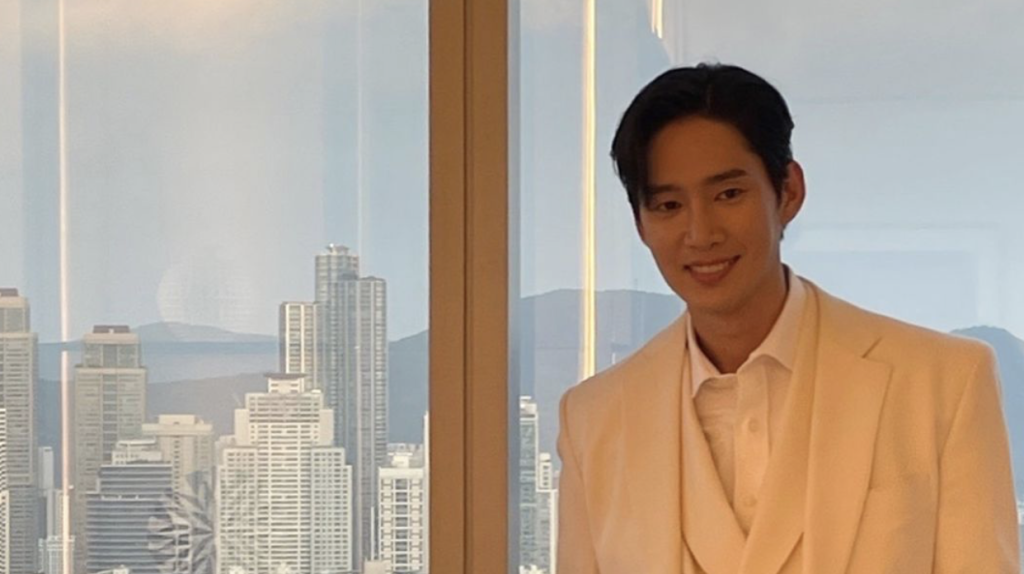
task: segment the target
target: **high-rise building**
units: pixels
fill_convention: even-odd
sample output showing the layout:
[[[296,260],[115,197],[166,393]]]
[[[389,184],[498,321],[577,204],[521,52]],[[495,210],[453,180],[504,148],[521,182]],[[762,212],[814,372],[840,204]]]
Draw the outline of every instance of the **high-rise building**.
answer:
[[[162,456],[154,441],[148,440],[120,441],[112,453],[110,462],[100,466],[95,489],[87,494],[86,536],[88,540],[87,572],[99,572],[125,566],[133,574],[191,574],[188,559],[188,537],[176,537],[176,532],[161,527],[170,522],[171,508],[174,503],[172,465],[162,460]]]
[[[139,337],[126,326],[96,326],[93,332],[84,336],[81,363],[76,366],[74,386],[73,481],[74,495],[72,513],[73,533],[76,539],[75,572],[85,572],[89,543],[85,529],[86,496],[97,489],[100,467],[112,462],[112,456],[118,442],[140,438],[145,415],[147,373],[142,364]]]
[[[354,559],[358,565],[373,558],[373,538],[376,528],[375,512],[377,507],[378,469],[387,463],[387,396],[388,362],[386,300],[386,283],[382,278],[360,277],[358,257],[344,246],[328,245],[327,252],[316,256],[317,349],[319,377],[314,384],[324,391],[328,406],[335,411],[335,441],[344,448],[354,472],[354,531],[357,542]]]
[[[285,570],[295,574],[348,573],[354,566],[351,515],[351,467],[346,464],[344,448],[333,446],[334,414],[326,405],[323,394],[301,375],[268,375],[268,392],[246,394],[245,407],[235,410],[235,434],[222,439],[218,445],[217,484],[217,573],[276,574]]]
[[[7,555],[12,573],[36,572],[38,525],[38,491],[36,483],[36,422],[35,418],[37,379],[37,335],[31,332],[29,303],[16,289],[0,288],[0,407],[6,411],[7,433],[6,441],[7,465],[9,539]]]
[[[63,574],[62,565],[63,552],[62,533],[63,507],[62,502],[62,492],[57,486],[55,478],[55,460],[53,448],[48,446],[38,447],[37,469],[40,509],[39,517],[40,527],[40,536],[38,544],[39,570],[42,574]]]
[[[38,447],[37,469],[40,509],[39,515],[40,535],[38,543],[39,571],[43,574],[63,574],[63,553],[62,524],[63,518],[62,491],[57,486],[55,478],[55,458],[53,448],[48,446]],[[74,543],[72,537],[70,544],[72,550]]]
[[[59,535],[58,535],[39,540],[40,562],[40,572],[43,574],[63,574],[63,561],[64,545]],[[73,554],[73,540],[70,547]]]
[[[519,503],[520,525],[520,565],[525,566],[535,565],[541,567],[542,560],[539,541],[538,482],[539,421],[538,404],[529,397],[523,396],[520,400],[519,431]]]
[[[211,479],[214,466],[214,445],[215,439],[212,424],[203,421],[194,415],[174,414],[163,414],[158,416],[157,423],[146,423],[142,425],[142,436],[154,439],[157,447],[161,453],[164,461],[171,464],[172,468],[176,492],[194,494],[195,479],[197,474],[207,479]]]
[[[424,490],[425,506],[428,510],[424,514],[424,530],[426,541],[424,548],[424,560],[425,566],[423,574],[429,574],[430,554],[430,535],[431,531],[430,520],[430,473],[431,469],[430,432],[430,420],[429,411],[423,416],[424,472]]]
[[[60,490],[56,488],[55,473],[55,461],[53,448],[49,446],[37,447],[36,474],[40,510],[38,514],[39,531],[42,538],[59,531],[57,509],[60,505]]]
[[[10,574],[10,567],[8,558],[9,538],[9,496],[7,478],[7,454],[6,450],[7,432],[7,426],[6,411],[0,407],[0,574]]]
[[[550,453],[540,452],[538,459],[538,469],[537,514],[538,522],[536,539],[537,549],[535,554],[539,561],[538,566],[549,574],[556,574],[556,567],[558,523],[558,501],[557,476]]]
[[[214,557],[215,538],[214,525],[213,475],[215,460],[213,425],[204,421],[193,415],[165,414],[159,416],[156,423],[143,424],[142,433],[148,439],[152,440],[161,454],[162,460],[171,464],[175,502],[170,508],[169,521],[160,527],[167,532],[174,532],[176,537],[189,540],[188,549],[179,549],[179,560],[188,565],[187,570],[193,574],[212,574],[215,568]]]
[[[379,532],[377,538],[378,560],[384,564],[388,573],[421,573],[427,571],[426,549],[429,542],[426,517],[428,512],[425,449],[419,445],[389,444],[389,465],[380,469],[379,502]]]
[[[280,369],[282,373],[293,374],[302,374],[315,385],[320,378],[320,374],[317,368],[317,355],[316,351],[317,337],[317,307],[315,303],[299,302],[286,302],[281,304],[279,312],[279,321]]]

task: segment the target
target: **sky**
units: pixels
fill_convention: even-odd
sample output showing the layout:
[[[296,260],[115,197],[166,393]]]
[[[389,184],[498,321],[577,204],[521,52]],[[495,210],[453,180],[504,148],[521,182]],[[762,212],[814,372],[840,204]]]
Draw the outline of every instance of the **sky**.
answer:
[[[424,0],[322,1],[185,0],[171,5],[151,0],[68,1],[67,38],[69,234],[72,335],[99,323],[141,324],[172,319],[246,332],[274,334],[279,302],[313,297],[313,258],[329,241],[348,245],[361,254],[364,274],[384,277],[389,283],[389,338],[397,339],[427,328],[427,12]],[[606,154],[617,120],[638,88],[667,67],[707,60],[737,63],[762,74],[787,96],[795,121],[794,150],[808,177],[809,200],[784,242],[784,258],[800,273],[861,305],[945,331],[986,322],[1024,336],[1024,162],[1024,60],[1024,4],[1014,0],[934,2],[914,0],[860,2],[664,0],[664,39],[652,34],[647,0],[609,0],[598,4],[597,100],[598,288],[668,292],[635,232],[624,196]],[[581,2],[565,0],[521,0],[519,109],[521,285],[524,296],[580,286]],[[57,338],[55,2],[19,0],[0,5],[0,77],[0,138],[0,285],[20,287],[34,302],[33,316],[44,341]]]

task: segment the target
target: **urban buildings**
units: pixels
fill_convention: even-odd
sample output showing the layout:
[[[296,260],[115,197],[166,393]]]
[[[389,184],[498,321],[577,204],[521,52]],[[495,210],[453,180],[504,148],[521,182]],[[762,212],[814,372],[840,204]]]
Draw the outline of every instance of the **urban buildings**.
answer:
[[[15,289],[0,287],[0,407],[6,411],[6,436],[9,539],[7,558],[12,572],[36,572],[38,492],[36,481],[36,403],[38,370],[37,361],[37,336],[31,330],[29,302]]]
[[[421,573],[427,570],[427,548],[429,541],[426,516],[429,511],[427,485],[428,466],[425,456],[425,449],[419,445],[394,444],[389,447],[389,464],[379,470],[379,526],[377,540],[378,559],[389,573]]]
[[[315,387],[324,391],[328,407],[335,412],[335,443],[344,448],[353,471],[353,528],[357,544],[354,557],[357,564],[374,558],[373,538],[378,526],[375,517],[378,499],[378,469],[387,463],[388,412],[387,403],[388,359],[386,285],[384,279],[360,276],[358,256],[343,246],[329,245],[326,252],[316,256],[315,303],[318,311],[316,319],[317,350]]]
[[[188,540],[188,545],[180,545],[176,548],[178,561],[187,566],[178,566],[193,574],[212,574],[215,568],[215,538],[213,485],[215,461],[215,438],[213,426],[194,415],[180,414],[160,414],[156,422],[143,424],[141,433],[159,451],[162,461],[170,464],[172,475],[172,488],[174,503],[170,506],[166,521],[159,526],[161,530],[168,533],[173,532],[175,538]]]
[[[9,512],[10,508],[7,478],[7,454],[6,450],[7,434],[7,428],[6,411],[0,407],[0,574],[10,574],[10,566],[8,557],[10,528],[9,519]]]
[[[175,492],[192,495],[196,494],[195,480],[211,481],[214,467],[214,449],[215,439],[212,424],[203,421],[194,415],[182,414],[163,414],[158,416],[156,423],[143,423],[141,434],[153,440],[164,461],[171,463]]]
[[[217,573],[228,574],[244,571],[248,574],[278,574],[284,569],[295,574],[338,573],[349,572],[353,567],[353,531],[351,518],[352,470],[346,463],[344,448],[333,446],[334,412],[326,407],[323,394],[301,375],[268,375],[267,392],[246,394],[244,407],[235,410],[235,434],[222,439],[218,447],[217,511]]]
[[[519,433],[519,504],[520,526],[520,565],[525,568],[535,568],[548,574],[552,574],[555,563],[555,539],[557,535],[557,488],[550,454],[539,452],[539,433],[540,425],[538,404],[530,397],[524,395],[520,400]]]
[[[279,311],[280,372],[291,374],[303,374],[315,384],[320,380],[320,373],[317,364],[317,305],[313,303],[299,302],[286,302],[281,304]]]
[[[95,489],[87,494],[86,537],[88,541],[87,572],[100,572],[121,567],[126,568],[133,574],[191,574],[188,548],[190,539],[172,528],[166,528],[174,505],[172,464],[164,461],[160,451],[153,440],[130,440],[118,442],[112,454],[110,462],[100,466]]]
[[[74,387],[74,423],[73,441],[74,477],[74,496],[72,512],[73,531],[76,541],[75,572],[84,572],[89,543],[86,533],[86,499],[89,493],[97,490],[100,467],[111,462],[114,449],[120,441],[140,438],[145,415],[147,374],[142,364],[139,337],[127,327],[101,325],[94,328],[93,332],[84,336],[81,363],[75,368]]]

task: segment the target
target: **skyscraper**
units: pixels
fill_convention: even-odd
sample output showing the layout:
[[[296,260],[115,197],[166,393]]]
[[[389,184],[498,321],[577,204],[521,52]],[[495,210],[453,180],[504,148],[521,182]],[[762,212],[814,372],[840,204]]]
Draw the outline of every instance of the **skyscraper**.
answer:
[[[212,574],[215,568],[214,559],[215,534],[214,522],[213,478],[215,459],[213,426],[193,415],[165,414],[159,416],[157,422],[142,424],[142,435],[152,441],[164,462],[171,464],[174,503],[170,506],[166,521],[157,526],[162,532],[171,533],[178,539],[188,539],[188,544],[177,547],[178,558],[184,571],[194,574]]]
[[[214,466],[214,436],[212,424],[203,421],[194,415],[174,414],[163,414],[158,416],[157,423],[146,423],[142,425],[142,435],[155,441],[164,461],[172,465],[175,492],[193,494],[194,478],[197,473],[204,475],[207,479],[211,479]]]
[[[93,333],[84,335],[81,365],[76,365],[74,387],[74,421],[73,446],[74,468],[72,520],[76,542],[75,572],[85,572],[85,559],[88,554],[89,541],[85,535],[86,494],[96,490],[100,467],[111,462],[113,452],[119,441],[140,438],[145,415],[146,383],[146,370],[142,365],[139,337],[126,326],[95,326]]]
[[[36,478],[40,508],[40,512],[38,516],[39,530],[44,537],[54,533],[59,533],[59,520],[57,516],[57,509],[60,505],[60,490],[56,488],[55,473],[55,461],[53,448],[48,446],[37,447]]]
[[[217,573],[226,574],[243,571],[247,574],[276,574],[284,570],[297,574],[344,573],[353,569],[353,544],[351,518],[351,467],[346,464],[344,448],[333,446],[334,414],[326,407],[322,391],[315,389],[300,375],[268,375],[268,392],[246,394],[245,407],[235,411],[235,435],[222,438],[218,448],[217,483]]]
[[[539,514],[537,489],[538,483],[537,478],[539,442],[539,413],[537,403],[529,397],[523,396],[520,400],[519,431],[519,502],[520,524],[520,566],[540,566],[542,561],[539,545]]]
[[[7,478],[7,454],[6,450],[7,432],[7,426],[6,411],[0,407],[0,574],[10,574],[10,567],[8,558],[9,536],[9,496]]]
[[[98,572],[126,566],[132,574],[187,574],[191,572],[188,561],[179,558],[187,555],[189,538],[175,539],[174,532],[153,527],[167,523],[171,513],[173,481],[171,464],[164,461],[154,441],[150,440],[122,441],[117,444],[110,461],[99,468],[95,490],[88,492],[86,532],[88,543],[87,572]]]
[[[535,571],[554,574],[557,539],[557,479],[551,455],[539,450],[539,437],[540,421],[538,404],[530,397],[522,396],[520,400],[519,434],[520,438],[519,453],[520,572]]]
[[[558,501],[557,478],[550,453],[542,452],[538,456],[537,513],[538,522],[536,539],[537,549],[535,555],[538,561],[538,566],[549,574],[556,574],[556,567],[558,523]]]
[[[0,288],[0,407],[6,410],[7,426],[6,448],[7,454],[7,478],[9,502],[8,559],[12,573],[36,572],[38,492],[36,482],[36,423],[35,418],[37,375],[37,336],[30,331],[30,308],[27,300],[19,295],[16,289]]]
[[[378,557],[389,573],[422,573],[427,569],[426,549],[429,542],[426,518],[428,512],[425,451],[420,445],[389,445],[389,465],[380,469],[379,485],[379,512]]]
[[[279,314],[280,369],[282,373],[293,374],[303,374],[315,385],[320,379],[320,374],[318,369],[316,348],[317,340],[317,307],[315,303],[299,302],[286,302],[281,304]]]
[[[55,480],[55,459],[52,446],[38,447],[37,468],[37,482],[39,490],[40,510],[39,519],[41,536],[38,544],[40,565],[38,570],[43,574],[63,574],[62,565],[63,552],[62,531],[63,510],[61,489],[57,488],[57,484]],[[73,549],[73,539],[70,544]]]
[[[375,513],[377,505],[378,469],[387,463],[387,379],[388,375],[386,295],[386,283],[382,278],[360,277],[358,257],[344,246],[328,245],[327,252],[316,256],[317,349],[319,377],[314,384],[324,391],[328,406],[335,411],[335,443],[344,447],[354,473],[354,531],[357,542],[354,558],[357,564],[373,558],[373,535],[376,531]]]

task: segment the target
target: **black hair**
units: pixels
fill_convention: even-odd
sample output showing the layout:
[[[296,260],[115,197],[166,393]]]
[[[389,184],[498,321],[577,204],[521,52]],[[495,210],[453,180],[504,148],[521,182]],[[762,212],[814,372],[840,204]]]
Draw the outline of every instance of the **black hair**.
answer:
[[[648,196],[647,170],[649,146],[656,134],[669,123],[692,116],[697,116],[724,122],[736,128],[744,137],[752,150],[762,161],[779,198],[792,159],[791,136],[794,125],[785,100],[775,88],[760,76],[734,65],[701,63],[695,67],[683,67],[670,70],[657,77],[641,90],[624,113],[612,143],[611,154],[618,175],[626,190],[635,218],[639,221],[639,209]]]

